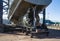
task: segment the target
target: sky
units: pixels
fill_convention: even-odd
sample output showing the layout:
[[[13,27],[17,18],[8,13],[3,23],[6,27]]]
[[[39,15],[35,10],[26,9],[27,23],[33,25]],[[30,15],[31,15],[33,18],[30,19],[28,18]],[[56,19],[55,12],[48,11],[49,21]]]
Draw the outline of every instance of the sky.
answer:
[[[48,19],[55,22],[56,21],[60,22],[60,0],[52,0],[52,2],[46,9],[46,19]],[[8,19],[6,13],[4,16],[3,14],[3,19]]]
[[[8,14],[5,13],[7,13],[6,10],[3,10],[3,19],[9,19],[7,18]],[[7,4],[3,3],[3,6]],[[7,2],[7,0],[2,0],[5,1]],[[9,6],[5,6],[5,8],[7,7]]]
[[[46,12],[46,18],[53,21],[57,21],[60,22],[60,0],[52,0],[52,3],[47,7]]]

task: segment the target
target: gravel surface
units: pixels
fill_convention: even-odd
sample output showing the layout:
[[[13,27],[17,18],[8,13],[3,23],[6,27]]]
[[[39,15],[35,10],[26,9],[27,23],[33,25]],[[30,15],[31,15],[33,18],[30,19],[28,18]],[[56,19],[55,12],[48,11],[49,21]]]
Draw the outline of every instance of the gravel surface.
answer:
[[[44,38],[44,36],[39,38],[35,37],[34,38],[30,38],[30,36],[26,36],[25,34],[19,32],[16,34],[12,34],[0,33],[0,41],[60,41],[60,30],[54,29],[56,30],[52,29],[49,29],[49,36],[47,37],[45,36]]]
[[[10,34],[2,34],[4,33],[0,34],[0,41],[60,41],[60,38],[30,38],[30,36],[27,36],[22,34],[18,35]]]

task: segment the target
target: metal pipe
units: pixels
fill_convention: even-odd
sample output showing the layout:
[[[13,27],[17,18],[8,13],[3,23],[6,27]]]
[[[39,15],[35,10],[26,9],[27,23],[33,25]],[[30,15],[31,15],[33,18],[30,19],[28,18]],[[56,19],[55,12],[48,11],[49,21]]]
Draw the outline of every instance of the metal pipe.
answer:
[[[43,24],[45,24],[45,17],[46,9],[44,9],[43,12]]]
[[[0,24],[3,24],[3,18],[2,20],[3,10],[3,0],[0,0]]]
[[[36,5],[33,9],[33,17],[34,15],[33,24],[34,29],[36,26],[36,16],[35,18],[36,12]]]

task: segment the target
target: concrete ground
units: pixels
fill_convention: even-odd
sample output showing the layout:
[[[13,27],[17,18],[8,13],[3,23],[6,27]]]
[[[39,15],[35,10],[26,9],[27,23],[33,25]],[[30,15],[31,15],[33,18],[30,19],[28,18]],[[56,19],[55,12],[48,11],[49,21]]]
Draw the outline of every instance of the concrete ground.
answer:
[[[50,32],[48,37],[45,36],[44,38],[44,36],[39,38],[33,37],[35,38],[30,38],[30,36],[26,36],[25,34],[19,32],[16,34],[17,33],[12,34],[2,33],[0,33],[0,41],[60,41],[60,30],[53,29],[49,29],[49,33]]]

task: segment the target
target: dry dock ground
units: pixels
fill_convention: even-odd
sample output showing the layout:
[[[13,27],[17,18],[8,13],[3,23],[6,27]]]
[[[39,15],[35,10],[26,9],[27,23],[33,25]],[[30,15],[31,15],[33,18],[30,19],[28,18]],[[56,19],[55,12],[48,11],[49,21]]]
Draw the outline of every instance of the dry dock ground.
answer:
[[[24,34],[19,32],[18,34],[10,34],[4,33],[0,33],[0,41],[60,41],[60,30],[55,29],[51,29],[51,28],[50,26],[49,32],[50,32],[48,37],[44,36],[46,37],[42,37],[36,38],[37,37],[31,38],[29,37],[31,36],[27,36]]]

